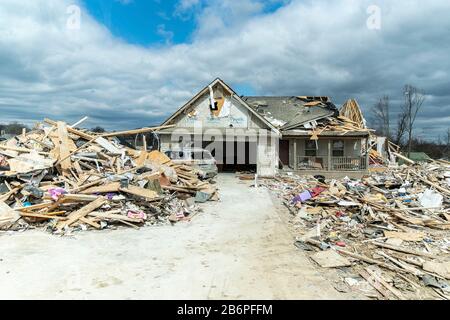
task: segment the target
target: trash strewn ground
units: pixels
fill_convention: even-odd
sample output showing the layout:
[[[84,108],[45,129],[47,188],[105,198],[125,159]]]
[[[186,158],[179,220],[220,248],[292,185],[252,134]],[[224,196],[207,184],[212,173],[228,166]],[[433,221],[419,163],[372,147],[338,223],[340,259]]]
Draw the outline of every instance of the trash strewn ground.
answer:
[[[0,233],[0,299],[155,299],[159,300],[196,299],[222,299],[226,300],[239,299],[363,299],[362,294],[337,292],[320,269],[311,263],[304,253],[292,245],[292,235],[286,232],[285,213],[280,204],[265,188],[249,188],[250,182],[239,182],[233,174],[221,173],[216,179],[219,186],[221,201],[202,204],[203,212],[195,217],[191,223],[180,223],[146,228],[140,231],[129,228],[96,232],[76,232],[70,237],[58,237],[36,230],[25,232]],[[252,199],[251,206],[247,199]]]
[[[318,266],[337,269],[342,281],[334,285],[339,291],[346,292],[359,291],[371,298],[382,299],[448,299],[450,295],[450,257],[449,253],[450,237],[450,163],[445,161],[434,161],[421,165],[393,167],[379,173],[374,173],[358,181],[347,178],[336,180],[327,180],[321,176],[301,177],[291,173],[271,179],[260,180],[258,184],[263,185],[276,192],[291,213],[296,236],[295,246],[307,253]]]
[[[112,227],[117,224],[135,228],[144,225],[151,225],[159,223],[173,223],[191,218],[201,210],[197,203],[218,199],[216,187],[209,182],[201,180],[202,172],[189,166],[173,164],[169,158],[158,151],[136,150],[120,144],[115,136],[151,131],[158,128],[147,128],[118,133],[100,134],[79,130],[62,122],[57,122],[46,119],[43,124],[38,124],[35,130],[13,138],[0,144],[0,230],[23,230],[42,227],[56,233],[67,233],[73,230],[103,229]]]

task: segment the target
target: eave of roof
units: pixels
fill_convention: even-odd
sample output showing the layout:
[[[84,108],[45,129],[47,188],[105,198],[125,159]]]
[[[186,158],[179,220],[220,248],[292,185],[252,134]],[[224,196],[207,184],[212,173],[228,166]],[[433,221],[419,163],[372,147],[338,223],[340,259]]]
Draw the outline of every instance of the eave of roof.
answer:
[[[216,79],[203,89],[184,105],[165,121],[163,122],[162,126],[169,124],[173,120],[178,116],[186,109],[191,106],[194,102],[209,90],[209,86],[214,86],[219,83],[227,90],[232,94],[232,96],[242,104],[260,120],[276,133],[277,135],[281,135],[280,130],[257,112],[242,99],[235,91],[222,80],[220,78],[216,78]]]
[[[319,138],[324,137],[358,137],[365,138],[370,136],[370,133],[368,132],[349,131],[344,133],[341,131],[323,131],[319,136]],[[311,137],[312,135],[312,131],[310,130],[286,130],[282,131],[282,136],[285,137]]]

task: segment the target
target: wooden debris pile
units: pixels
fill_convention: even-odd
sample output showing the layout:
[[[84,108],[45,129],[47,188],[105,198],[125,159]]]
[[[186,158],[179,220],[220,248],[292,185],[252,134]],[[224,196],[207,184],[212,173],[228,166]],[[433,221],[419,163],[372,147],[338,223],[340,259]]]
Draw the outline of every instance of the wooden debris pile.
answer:
[[[411,166],[404,166],[357,180],[346,179],[334,180],[325,180],[321,177],[309,177],[285,176],[265,181],[266,186],[276,191],[292,214],[292,224],[298,236],[295,244],[298,248],[310,252],[312,259],[324,268],[338,268],[342,281],[335,284],[339,291],[358,291],[376,299],[449,299],[450,292],[450,163],[440,162],[433,162],[427,164]]]
[[[46,119],[43,124],[38,124],[35,130],[18,136],[0,144],[0,230],[20,230],[37,227],[45,227],[54,232],[63,233],[81,229],[103,229],[113,227],[116,223],[136,228],[140,226],[191,219],[200,209],[196,203],[219,199],[214,185],[199,178],[199,172],[190,166],[173,164],[169,158],[158,151],[136,150],[120,144],[116,136],[130,135],[157,130],[162,128],[150,128],[114,133],[98,134],[77,129],[64,123]]]

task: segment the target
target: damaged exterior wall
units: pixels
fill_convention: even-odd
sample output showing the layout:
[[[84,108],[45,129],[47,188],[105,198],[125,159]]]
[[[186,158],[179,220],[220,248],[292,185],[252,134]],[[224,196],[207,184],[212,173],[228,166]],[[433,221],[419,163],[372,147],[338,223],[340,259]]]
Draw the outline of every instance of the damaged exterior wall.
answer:
[[[278,143],[279,135],[273,132],[271,126],[262,119],[233,92],[222,82],[216,80],[213,84],[204,89],[165,123],[175,124],[175,128],[161,132],[161,151],[186,147],[204,148],[209,150],[208,145],[213,141],[217,147],[221,148],[221,141],[230,141],[236,144],[236,149],[249,153],[253,153],[245,150],[245,144],[250,144],[251,149],[255,146],[254,154],[242,156],[256,166],[258,174],[262,176],[272,176],[277,173],[278,155]],[[215,106],[211,109],[211,90]],[[233,155],[228,156],[224,159],[233,161]],[[183,140],[180,144],[180,135],[183,135]]]

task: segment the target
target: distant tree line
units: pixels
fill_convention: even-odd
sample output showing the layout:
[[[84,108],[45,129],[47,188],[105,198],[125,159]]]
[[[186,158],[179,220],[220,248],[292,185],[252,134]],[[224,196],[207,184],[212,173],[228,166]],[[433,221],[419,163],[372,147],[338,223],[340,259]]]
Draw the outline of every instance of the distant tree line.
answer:
[[[412,140],[412,150],[426,153],[430,157],[434,159],[450,159],[450,128],[448,131],[448,138],[444,139],[439,139],[436,141],[427,141],[422,139],[414,138]]]
[[[424,106],[426,100],[426,96],[424,91],[412,85],[405,85],[403,89],[403,102],[397,115],[393,117],[394,112],[391,104],[391,100],[389,96],[384,96],[378,100],[372,109],[370,120],[371,127],[375,129],[378,135],[387,137],[393,143],[401,147],[402,151],[408,156],[412,152],[424,152],[433,158],[448,158],[450,155],[450,127],[444,138],[440,137],[434,141],[427,141],[420,138],[414,137],[416,120]]]
[[[98,126],[93,128],[89,131],[96,133],[104,133],[107,131],[102,127]]]
[[[0,134],[20,135],[21,134],[24,127],[27,131],[30,131],[30,128],[26,125],[22,123],[15,121],[16,122],[7,123],[9,124],[0,123]],[[107,131],[102,127],[98,126],[96,127],[91,129],[92,132],[99,133],[104,133]]]
[[[30,129],[27,125],[17,122],[12,122],[8,124],[4,124],[0,123],[0,134],[5,133],[3,134],[8,134],[17,135],[21,134],[24,127],[27,131],[30,131]]]

